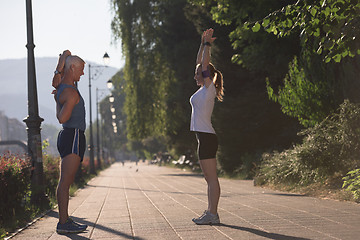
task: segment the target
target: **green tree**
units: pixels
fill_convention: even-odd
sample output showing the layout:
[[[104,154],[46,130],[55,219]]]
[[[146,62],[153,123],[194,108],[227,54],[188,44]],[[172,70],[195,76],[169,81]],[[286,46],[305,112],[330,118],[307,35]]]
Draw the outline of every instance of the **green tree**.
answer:
[[[105,97],[99,104],[99,109],[101,116],[100,128],[101,142],[105,152],[112,156],[115,154],[115,150],[119,150],[126,155],[130,152],[127,146],[129,140],[127,139],[126,124],[127,124],[126,117],[124,110],[125,95],[124,88],[125,83],[123,70],[121,68],[111,79],[114,87],[110,94],[114,97],[114,102],[110,104],[109,96]],[[118,132],[114,132],[114,125],[116,126]],[[115,112],[111,112],[111,108],[115,108]],[[115,115],[115,118],[111,117]]]
[[[267,16],[271,12],[296,1],[260,0],[251,1],[239,0],[214,0],[210,1],[204,0],[189,0],[190,3],[200,6],[208,8],[213,20],[217,23],[221,25],[229,26],[231,30],[228,35],[232,46],[235,51],[231,57],[233,62],[239,64],[252,71],[256,71],[258,75],[262,75],[258,81],[264,82],[265,77],[269,77],[273,81],[279,81],[285,76],[288,63],[293,57],[299,53],[299,40],[294,36],[289,36],[286,38],[278,39],[274,36],[269,35],[264,31],[252,31],[248,26],[248,22],[254,22]]]
[[[296,117],[302,125],[306,127],[313,126],[321,121],[330,113],[331,113],[335,106],[334,102],[335,98],[331,79],[325,79],[318,76],[311,78],[310,74],[306,75],[306,71],[299,65],[296,56],[293,61],[289,65],[289,71],[284,80],[284,86],[279,88],[278,95],[274,94],[274,90],[270,85],[269,79],[267,82],[267,89],[270,98],[281,105],[283,113],[293,117]],[[325,73],[325,70],[332,70],[329,69],[318,61],[320,64],[317,69],[319,75],[332,77],[333,75]],[[314,69],[312,64],[308,71]]]
[[[312,126],[320,122],[329,114],[335,111],[345,98],[355,102],[359,101],[358,94],[354,94],[354,89],[360,88],[355,72],[359,73],[357,65],[360,58],[355,55],[360,53],[359,34],[359,20],[360,4],[356,1],[346,0],[310,1],[299,1],[272,12],[261,20],[245,24],[244,28],[258,32],[262,26],[267,32],[272,33],[280,38],[297,35],[299,31],[302,49],[299,64],[295,58],[290,65],[288,76],[284,79],[284,87],[279,89],[277,96],[268,82],[268,91],[270,98],[280,103],[284,113],[299,119],[300,123],[307,127]]]
[[[360,38],[360,2],[357,0],[304,0],[291,4],[272,12],[263,19],[255,22],[248,23],[245,27],[251,27],[255,32],[259,30],[262,25],[266,31],[270,32],[279,37],[291,35],[295,29],[301,31],[300,37],[304,43],[317,39],[313,44],[313,51],[324,56],[324,60],[329,63],[332,59],[336,62],[340,62],[342,58],[349,56],[352,57],[360,53],[360,43],[358,39]]]
[[[127,120],[127,133],[129,139],[139,141],[151,137],[158,137],[166,140],[167,146],[176,148],[179,152],[189,148],[189,133],[183,130],[189,128],[190,107],[188,101],[192,89],[188,87],[193,77],[192,64],[188,59],[196,59],[192,56],[196,51],[196,47],[193,43],[194,36],[198,37],[193,25],[185,17],[183,11],[186,1],[182,0],[170,1],[163,0],[145,1],[112,1],[115,14],[112,24],[114,36],[121,39],[125,58],[124,78],[126,83],[124,89],[126,96],[124,108]]]
[[[244,172],[248,172],[247,166],[254,167],[253,163],[258,161],[263,151],[288,147],[297,140],[296,131],[300,129],[296,121],[287,117],[282,114],[279,106],[269,101],[266,91],[265,77],[271,79],[272,83],[281,82],[287,71],[288,63],[300,50],[298,39],[292,36],[280,40],[264,31],[256,34],[250,30],[239,32],[246,21],[264,17],[270,11],[284,5],[284,1],[228,1],[189,1],[191,5],[186,9],[188,18],[192,21],[199,31],[211,26],[215,29],[215,35],[218,37],[212,47],[212,60],[223,73],[225,82],[225,99],[223,103],[215,105],[213,119],[219,138],[219,149],[218,158],[223,169],[227,172],[232,172],[240,167]]]
[[[223,115],[232,115],[245,127],[234,132],[225,127],[221,129],[227,132],[227,136],[237,137],[236,132],[248,140],[240,146],[233,141],[220,144],[220,154],[235,157],[234,149],[240,149],[240,153],[247,151],[255,151],[270,150],[275,146],[268,144],[271,140],[284,147],[281,142],[284,131],[277,124],[281,125],[292,132],[300,129],[288,119],[279,117],[276,106],[269,104],[266,100],[266,96],[261,90],[267,88],[270,98],[280,103],[282,111],[288,115],[296,118],[305,126],[312,126],[319,122],[326,116],[336,110],[346,97],[352,101],[359,101],[359,97],[356,91],[360,86],[356,76],[360,73],[358,67],[359,57],[351,58],[358,52],[359,18],[358,10],[359,6],[358,1],[345,0],[313,1],[286,1],[258,0],[254,1],[232,0],[188,0],[192,4],[208,11],[214,21],[222,26],[228,26],[230,30],[228,36],[234,50],[232,61],[244,67],[250,71],[235,79],[251,79],[251,83],[245,80],[241,85],[231,86],[231,91],[236,90],[237,96],[232,96],[226,91],[226,98],[232,100],[232,108],[227,106],[221,109]],[[217,122],[229,126],[231,122],[230,118],[220,117]],[[243,115],[236,114],[235,108],[241,108]],[[237,164],[228,164],[228,169]],[[294,137],[286,139],[293,141]],[[232,148],[225,150],[228,146]]]
[[[295,36],[280,40],[264,31],[260,34],[248,30],[240,45],[234,48],[236,39],[234,30],[250,17],[259,19],[265,17],[268,12],[286,4],[282,2],[257,0],[255,4],[248,1],[226,1],[232,4],[233,15],[242,10],[241,19],[233,18],[233,22],[226,25],[221,25],[213,21],[210,10],[217,1],[208,1],[204,7],[184,0],[166,1],[168,0],[138,1],[112,0],[115,15],[112,25],[114,36],[121,39],[126,62],[124,72],[126,98],[124,108],[127,120],[127,138],[138,142],[130,146],[146,148],[146,138],[165,141],[169,149],[173,149],[178,154],[196,150],[196,142],[193,134],[189,131],[190,111],[189,97],[195,92],[197,87],[193,80],[196,55],[202,31],[207,28],[213,27],[218,38],[212,48],[212,60],[223,73],[225,78],[226,97],[224,102],[215,106],[213,120],[219,136],[220,148],[218,158],[224,170],[230,172],[243,164],[242,155],[259,153],[265,149],[282,148],[290,145],[296,135],[297,123],[282,114],[278,105],[268,100],[266,90],[265,77],[269,77],[272,81],[280,82],[286,74],[288,63],[299,50],[299,41]],[[242,65],[238,65],[232,56],[236,54],[241,55]],[[264,8],[258,8],[258,4],[263,4]]]
[[[159,134],[159,129],[161,125],[160,119],[156,117],[164,114],[164,108],[161,104],[165,95],[160,95],[159,91],[163,89],[167,81],[157,81],[154,77],[160,70],[154,68],[160,60],[160,55],[155,47],[157,39],[156,36],[156,17],[152,14],[157,11],[157,7],[150,1],[125,1],[113,1],[116,14],[112,25],[115,36],[122,38],[123,50],[125,57],[124,77],[126,82],[124,89],[127,97],[125,101],[125,110],[127,117],[127,123],[128,137],[131,139],[140,139],[148,136],[153,133]]]

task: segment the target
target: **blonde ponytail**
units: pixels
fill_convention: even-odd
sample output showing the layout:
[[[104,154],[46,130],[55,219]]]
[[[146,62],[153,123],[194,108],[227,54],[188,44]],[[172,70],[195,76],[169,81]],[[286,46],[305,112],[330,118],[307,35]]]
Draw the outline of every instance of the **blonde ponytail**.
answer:
[[[215,87],[216,89],[216,93],[218,101],[222,102],[223,100],[224,93],[223,80],[223,76],[221,72],[215,68],[213,64],[211,63],[209,63],[210,73],[212,79]]]

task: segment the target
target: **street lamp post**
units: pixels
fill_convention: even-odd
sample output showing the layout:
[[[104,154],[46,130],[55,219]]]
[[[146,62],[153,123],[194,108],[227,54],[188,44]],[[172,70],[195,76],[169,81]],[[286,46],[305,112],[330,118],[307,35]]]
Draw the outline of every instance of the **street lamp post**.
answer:
[[[93,174],[95,173],[94,153],[93,137],[92,124],[92,110],[91,85],[91,68],[102,68],[107,66],[93,66],[90,64],[88,65],[89,71],[89,105],[90,111],[89,109],[90,119],[90,142],[89,146],[90,156],[90,173]],[[109,60],[109,56],[106,52],[103,57],[105,63]]]
[[[97,114],[96,112],[97,120],[96,124],[97,126],[97,148],[97,156],[99,168],[101,165],[101,159],[103,156],[101,158],[102,153],[102,148],[100,139],[101,130],[100,132],[99,122],[100,116],[99,112],[100,108],[99,101],[99,96],[98,92],[101,91],[107,91],[111,90],[112,87],[112,82],[110,79],[107,83],[108,89],[100,89],[96,88],[96,104]],[[114,98],[112,94],[109,96],[109,100],[111,104],[114,100]],[[111,85],[109,85],[109,81],[111,84]]]
[[[97,112],[96,115],[97,123],[96,121],[97,129],[97,133],[96,131],[97,137],[97,155],[98,167],[101,168],[100,152],[101,148],[100,144],[99,129],[99,110],[98,93],[99,89],[97,87],[96,90],[96,108]]]
[[[94,155],[93,148],[93,142],[92,125],[92,116],[91,91],[91,66],[90,63],[88,68],[89,70],[89,103],[90,125],[90,142],[89,146],[90,158],[90,172],[91,174],[95,173]]]
[[[43,120],[39,115],[38,106],[37,90],[34,55],[34,50],[35,46],[33,42],[33,34],[32,11],[32,5],[31,0],[26,0],[26,12],[27,34],[27,43],[26,47],[28,51],[28,116],[24,120],[27,126],[28,138],[28,150],[31,160],[33,168],[33,172],[31,182],[32,193],[31,197],[31,201],[37,204],[47,203],[47,199],[45,195],[42,154],[41,137],[41,129],[40,127]]]

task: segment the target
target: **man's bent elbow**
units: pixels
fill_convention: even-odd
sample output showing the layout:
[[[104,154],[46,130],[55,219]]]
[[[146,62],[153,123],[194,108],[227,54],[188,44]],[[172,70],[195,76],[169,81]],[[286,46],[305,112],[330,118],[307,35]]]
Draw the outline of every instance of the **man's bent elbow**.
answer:
[[[62,124],[63,124],[69,120],[63,117],[57,117],[59,123]]]

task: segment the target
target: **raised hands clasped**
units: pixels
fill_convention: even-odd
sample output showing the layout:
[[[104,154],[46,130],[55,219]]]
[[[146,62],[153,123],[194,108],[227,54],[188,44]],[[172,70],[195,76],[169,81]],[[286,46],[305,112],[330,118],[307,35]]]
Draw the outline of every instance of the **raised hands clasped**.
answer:
[[[211,28],[210,29],[206,29],[208,30],[204,31],[203,35],[204,41],[205,42],[213,43],[216,38],[217,37],[213,37],[214,30]]]

